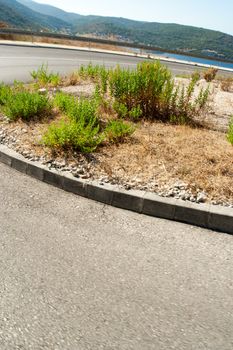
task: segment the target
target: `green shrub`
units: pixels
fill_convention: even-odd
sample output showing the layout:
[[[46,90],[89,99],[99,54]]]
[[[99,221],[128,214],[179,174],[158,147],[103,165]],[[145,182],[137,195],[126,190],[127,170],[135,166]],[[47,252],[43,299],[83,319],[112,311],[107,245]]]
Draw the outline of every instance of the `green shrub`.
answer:
[[[53,73],[48,71],[48,66],[43,64],[42,65],[42,66],[36,70],[32,71],[30,74],[33,79],[40,87],[44,87],[49,85],[55,87],[59,85],[61,81],[61,78],[59,74],[57,73]]]
[[[93,118],[99,119],[98,118],[98,109],[99,103],[98,99],[94,97],[89,100],[82,98],[84,99],[78,99],[73,96],[62,93],[58,93],[55,97],[54,101],[54,105],[57,107],[70,118],[75,121],[84,120],[88,123],[93,120]]]
[[[54,106],[58,108],[61,112],[68,114],[70,110],[71,111],[74,108],[75,104],[75,100],[74,96],[69,95],[61,92],[60,92],[56,94],[53,101],[54,102]]]
[[[199,114],[206,104],[209,96],[209,89],[201,90],[197,98],[194,98],[194,91],[196,84],[200,77],[200,73],[196,71],[192,74],[190,84],[186,89],[181,87],[176,87],[171,72],[158,62],[145,62],[138,64],[136,70],[117,68],[109,70],[102,66],[94,66],[90,64],[87,66],[81,66],[78,73],[83,77],[88,77],[97,82],[97,88],[99,97],[99,102],[102,104],[104,100],[106,91],[110,93],[113,108],[120,118],[127,118],[135,120],[140,118],[151,119],[156,119],[164,121],[172,121],[178,123],[193,123],[193,117]]]
[[[208,82],[210,82],[215,79],[216,75],[218,71],[218,69],[213,67],[212,67],[210,68],[209,68],[203,72],[203,78]]]
[[[205,89],[203,88],[202,87],[198,95],[194,101],[194,109],[198,110],[196,111],[198,112],[202,110],[206,105],[208,101],[209,95],[209,87]]]
[[[233,145],[233,116],[232,116],[229,126],[227,134],[227,138],[229,142]]]
[[[102,67],[100,71],[100,81],[101,91],[102,93],[106,93],[107,92],[108,84],[109,71],[104,68],[106,67]]]
[[[50,104],[47,97],[34,92],[34,93],[23,91],[25,92],[20,92],[12,93],[5,104],[4,111],[7,116],[10,120],[16,120],[20,118],[27,121],[34,117],[40,117],[49,112],[51,108]]]
[[[1,85],[0,83],[0,106],[4,106],[7,102],[12,94],[12,91],[10,87],[2,83]]]
[[[100,124],[98,114],[98,99],[94,97],[89,100],[85,99],[77,99],[76,97],[61,93],[57,93],[54,99],[54,105],[62,111],[66,116],[66,120],[64,120],[59,124],[54,124],[49,127],[43,138],[44,144],[54,149],[58,148],[67,149],[71,149],[86,153],[94,151],[99,144],[104,140],[104,136],[100,130]]]
[[[109,79],[110,92],[115,101],[114,108],[118,113],[120,117],[138,118],[142,117],[148,119],[158,119],[164,121],[170,121],[171,117],[179,123],[180,120],[185,123],[192,123],[193,116],[199,113],[205,107],[209,93],[208,88],[204,91],[202,90],[196,99],[193,98],[194,89],[197,81],[197,75],[193,76],[188,87],[186,88],[175,87],[174,80],[169,70],[158,62],[154,63],[145,62],[138,65],[136,70],[124,70],[119,67],[110,72]]]
[[[82,120],[86,123],[90,123],[88,122],[98,118],[98,103],[96,103],[95,99],[89,99],[91,100],[83,99],[79,99],[81,100],[76,100],[74,105],[73,108],[68,111],[68,116],[72,118],[74,121],[79,122],[77,121]]]
[[[138,119],[142,116],[142,111],[140,105],[138,106],[133,107],[131,110],[128,110],[127,106],[125,104],[115,101],[114,100],[113,107],[114,111],[116,112],[119,118],[124,118],[128,117],[134,121]]]
[[[200,72],[196,70],[197,71],[194,71],[191,75],[191,79],[193,79],[196,83],[199,79],[200,81],[201,76]]]
[[[139,104],[138,106],[132,108],[129,112],[129,117],[134,120],[135,120],[139,119],[142,115],[142,113],[143,113],[141,108]]]
[[[89,153],[94,151],[97,147],[103,140],[103,136],[99,132],[99,126],[95,122],[91,122],[87,124],[83,121],[76,122],[71,120],[65,121],[64,120],[57,124],[50,125],[47,131],[43,137],[43,141],[45,145],[51,148],[56,149],[62,149],[66,150],[70,149],[78,151],[85,153]]]
[[[106,138],[108,141],[116,143],[121,142],[128,136],[130,136],[135,130],[135,128],[131,125],[121,120],[111,120],[107,125],[104,132],[105,132]]]
[[[63,93],[59,93],[55,96],[54,105],[58,108],[65,114],[66,118],[58,124],[52,124],[48,129],[43,138],[44,144],[54,149],[58,149],[61,148],[66,150],[71,149],[86,153],[87,152],[93,152],[103,141],[116,142],[123,141],[125,137],[133,133],[134,129],[131,124],[118,120],[109,122],[105,128],[101,127],[100,119],[98,113],[100,100],[100,96],[96,93],[93,98],[89,100],[83,99],[78,99],[73,96],[67,95]]]
[[[126,118],[129,114],[129,112],[127,106],[123,103],[117,102],[119,101],[114,101],[113,106],[113,108],[118,115],[118,117],[122,118]]]
[[[82,78],[87,78],[96,79],[99,75],[100,67],[99,65],[93,66],[92,63],[89,63],[87,66],[83,65],[81,65],[79,69],[79,73]]]

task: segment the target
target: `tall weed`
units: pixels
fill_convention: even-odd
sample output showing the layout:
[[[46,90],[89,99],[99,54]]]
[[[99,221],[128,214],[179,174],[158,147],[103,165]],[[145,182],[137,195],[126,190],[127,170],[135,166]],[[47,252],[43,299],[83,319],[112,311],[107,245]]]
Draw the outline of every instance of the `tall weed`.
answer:
[[[228,130],[227,135],[227,139],[233,146],[233,117],[232,115]]]
[[[10,88],[11,87],[6,85],[2,83],[0,85],[0,106],[4,106],[7,102],[11,96],[12,94],[12,89]]]
[[[50,86],[54,87],[58,86],[61,82],[61,78],[59,74],[57,73],[49,72],[48,67],[48,65],[46,65],[42,64],[37,70],[33,70],[30,74],[34,81],[39,87],[43,87]]]
[[[187,88],[176,86],[169,70],[158,62],[154,63],[149,63],[145,62],[138,65],[136,70],[124,70],[119,67],[109,73],[109,84],[111,96],[115,99],[115,107],[124,115],[131,118],[135,115],[147,119],[158,119],[164,121],[168,121],[172,119],[173,122],[191,123],[194,115],[199,114],[206,104],[209,92],[208,89],[202,90],[196,99],[192,98],[197,80],[197,76],[193,76]]]

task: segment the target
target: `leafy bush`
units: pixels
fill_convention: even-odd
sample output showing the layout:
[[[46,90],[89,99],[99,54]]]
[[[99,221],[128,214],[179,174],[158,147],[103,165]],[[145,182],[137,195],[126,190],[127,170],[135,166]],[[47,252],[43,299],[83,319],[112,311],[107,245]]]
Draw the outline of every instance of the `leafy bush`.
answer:
[[[129,114],[129,112],[127,106],[123,103],[121,103],[117,101],[116,100],[113,104],[113,108],[118,115],[118,117],[122,118],[126,118]]]
[[[218,69],[216,68],[210,67],[212,68],[209,68],[203,72],[203,78],[208,82],[210,82],[215,79],[216,75],[218,71]]]
[[[119,67],[110,72],[109,79],[110,92],[115,101],[114,105],[114,109],[118,112],[120,117],[138,118],[143,117],[147,119],[158,119],[164,121],[168,121],[172,118],[178,122],[181,120],[186,123],[191,123],[193,116],[199,113],[205,106],[209,93],[208,89],[202,90],[195,100],[193,97],[194,90],[197,80],[197,75],[193,76],[188,87],[184,88],[176,87],[170,71],[158,62],[152,63],[145,62],[138,65],[136,70],[124,70]]]
[[[107,125],[105,129],[105,134],[108,141],[116,143],[118,142],[122,142],[126,137],[131,135],[135,130],[135,129],[133,126],[128,123],[124,122],[121,120],[111,120]]]
[[[34,92],[34,93],[23,91],[25,92],[20,92],[12,93],[5,103],[4,111],[7,116],[10,120],[15,120],[21,118],[26,121],[28,121],[35,116],[40,117],[46,113],[50,111],[51,107],[47,97]]]
[[[191,78],[195,81],[198,82],[196,81],[200,80],[201,76],[200,72],[196,70],[197,71],[195,71],[191,74]]]
[[[48,129],[43,138],[44,144],[54,149],[58,148],[67,149],[71,149],[86,153],[87,152],[93,152],[103,141],[118,142],[122,141],[127,136],[133,133],[134,129],[130,124],[119,120],[115,121],[110,121],[105,128],[101,125],[99,115],[99,95],[95,94],[92,99],[88,100],[84,99],[78,99],[73,96],[67,95],[63,93],[58,93],[55,97],[54,102],[55,106],[61,110],[65,114],[66,118],[59,124],[52,124]]]
[[[2,106],[6,104],[12,94],[12,91],[10,87],[2,83],[1,85],[0,83],[0,106]]]
[[[80,120],[85,120],[87,124],[88,123],[95,118],[99,119],[98,118],[98,101],[95,97],[95,96],[89,100],[82,98],[84,99],[78,99],[73,96],[62,93],[58,93],[55,97],[54,102],[55,106],[57,107],[68,116],[68,117],[77,122]]]
[[[60,92],[56,94],[53,102],[55,107],[56,107],[62,112],[68,114],[74,108],[75,104],[75,100],[74,96],[69,95],[61,92]]]
[[[132,108],[129,112],[129,117],[134,120],[135,120],[139,119],[142,115],[142,113],[143,113],[141,108],[138,104],[138,106]]]
[[[140,118],[151,119],[156,119],[164,121],[172,121],[178,123],[193,123],[193,117],[199,114],[206,105],[209,93],[208,88],[200,91],[198,96],[194,99],[194,90],[197,82],[200,78],[200,73],[196,71],[192,74],[189,86],[185,89],[181,87],[176,87],[173,77],[169,70],[158,62],[143,62],[137,66],[137,70],[123,69],[118,66],[116,69],[107,70],[102,66],[94,66],[90,63],[87,67],[83,66],[79,69],[79,74],[84,78],[88,77],[94,80],[97,84],[100,105],[104,104],[105,93],[108,92],[111,97],[113,110],[117,113],[119,118],[128,118],[135,120]]]
[[[59,85],[61,81],[61,78],[59,74],[57,73],[53,73],[48,71],[48,66],[43,64],[42,65],[42,66],[36,70],[32,71],[30,74],[33,79],[40,87],[44,87],[49,85],[55,87]]]
[[[136,70],[123,70],[119,67],[111,72],[109,81],[111,94],[117,102],[126,106],[128,111],[129,111],[133,108],[140,106],[144,118],[150,118],[161,113],[160,108],[166,103],[162,99],[169,95],[173,88],[174,84],[171,77],[171,73],[163,66],[158,63],[153,64],[149,63],[143,63],[138,65]]]
[[[104,136],[100,130],[100,125],[98,115],[98,102],[94,96],[91,100],[81,99],[79,100],[73,96],[62,93],[57,93],[54,99],[54,105],[62,111],[66,116],[66,120],[64,120],[59,124],[52,124],[48,129],[43,138],[45,145],[54,148],[71,149],[86,153],[94,151],[99,144],[103,141]]]
[[[96,125],[95,120],[86,124],[84,120],[78,122],[68,120],[68,121],[62,120],[59,125],[54,124],[50,125],[48,129],[43,138],[43,141],[45,145],[54,149],[58,149],[61,148],[66,150],[71,149],[79,151],[85,153],[93,152],[102,141],[104,136],[99,133],[99,125]]]
[[[229,142],[233,145],[233,116],[232,116],[229,126],[227,134],[227,138]]]

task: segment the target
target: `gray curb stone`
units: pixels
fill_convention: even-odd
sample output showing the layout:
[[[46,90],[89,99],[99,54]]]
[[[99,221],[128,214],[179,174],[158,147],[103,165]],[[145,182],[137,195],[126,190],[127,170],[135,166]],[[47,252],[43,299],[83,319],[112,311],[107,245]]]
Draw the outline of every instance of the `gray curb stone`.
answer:
[[[161,197],[153,193],[146,193],[144,197],[144,199],[142,213],[148,215],[163,218],[172,220],[174,219],[175,209],[176,200],[172,198],[171,199],[167,198]]]
[[[88,183],[85,185],[87,198],[101,202],[105,204],[112,205],[113,193],[112,187],[109,185],[102,187],[104,186],[100,186],[98,182],[94,181],[90,182],[92,183]]]
[[[113,191],[113,197],[112,204],[113,206],[141,213],[143,212],[143,203],[145,192],[141,191],[132,190],[128,191],[120,189]]]
[[[187,202],[170,198],[164,198],[152,193],[142,191],[132,190],[127,191],[121,189],[117,186],[108,184],[101,186],[97,181],[85,181],[74,177],[69,173],[67,173],[51,170],[37,162],[32,162],[27,160],[21,155],[5,146],[0,144],[0,162],[5,164],[25,174],[69,192],[110,205],[121,208],[152,216],[186,223],[226,233],[233,234],[233,209],[217,206]]]
[[[84,180],[80,180],[79,178],[78,182],[71,174],[67,174],[67,175],[63,177],[63,190],[79,195],[83,197],[87,197],[86,183]]]

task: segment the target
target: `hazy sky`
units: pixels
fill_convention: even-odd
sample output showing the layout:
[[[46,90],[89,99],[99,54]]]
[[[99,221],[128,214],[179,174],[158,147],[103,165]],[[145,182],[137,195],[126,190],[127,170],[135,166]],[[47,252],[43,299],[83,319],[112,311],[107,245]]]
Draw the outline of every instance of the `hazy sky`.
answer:
[[[95,0],[37,0],[37,2],[49,4],[56,6],[65,10],[85,15],[90,14],[109,16],[123,17],[140,20],[160,22],[185,24],[219,30],[233,35],[233,0],[105,0],[101,1]]]

